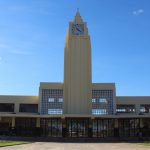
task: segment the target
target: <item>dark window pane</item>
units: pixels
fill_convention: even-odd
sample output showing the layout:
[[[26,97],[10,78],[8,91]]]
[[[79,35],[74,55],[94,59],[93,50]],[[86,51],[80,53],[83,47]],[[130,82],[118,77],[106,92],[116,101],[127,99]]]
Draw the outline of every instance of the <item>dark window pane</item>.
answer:
[[[34,113],[38,113],[38,104],[20,104],[19,112],[25,112]]]
[[[14,112],[14,104],[12,103],[0,103],[0,112]]]

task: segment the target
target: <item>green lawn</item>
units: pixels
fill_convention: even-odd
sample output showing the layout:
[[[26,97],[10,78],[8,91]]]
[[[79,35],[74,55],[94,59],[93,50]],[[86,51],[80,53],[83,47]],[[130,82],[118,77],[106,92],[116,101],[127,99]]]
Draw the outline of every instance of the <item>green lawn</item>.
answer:
[[[136,142],[133,144],[137,144],[146,146],[150,146],[150,141],[145,141],[143,142]]]
[[[26,144],[30,142],[18,141],[0,141],[0,147],[9,146],[18,145],[22,144]]]

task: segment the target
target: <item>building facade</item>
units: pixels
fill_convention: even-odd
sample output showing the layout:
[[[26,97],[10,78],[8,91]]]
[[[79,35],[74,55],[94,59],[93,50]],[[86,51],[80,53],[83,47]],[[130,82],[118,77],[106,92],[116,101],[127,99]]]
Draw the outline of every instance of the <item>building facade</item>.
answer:
[[[136,136],[150,137],[150,96],[135,97],[116,96],[116,92],[115,83],[92,83],[91,60],[91,48],[90,37],[88,31],[87,23],[82,20],[82,19],[78,10],[73,21],[69,23],[68,31],[66,36],[64,56],[64,83],[41,82],[40,84],[38,96],[0,96],[0,135],[24,136],[53,137],[85,137],[96,138],[119,137],[138,137]]]

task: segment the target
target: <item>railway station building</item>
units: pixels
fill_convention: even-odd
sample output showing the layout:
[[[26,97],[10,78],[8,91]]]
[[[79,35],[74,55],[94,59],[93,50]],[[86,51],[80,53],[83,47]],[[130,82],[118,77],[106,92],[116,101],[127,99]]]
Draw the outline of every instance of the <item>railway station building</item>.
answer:
[[[136,137],[140,135],[144,137],[150,137],[150,96],[116,96],[116,90],[115,83],[92,83],[92,76],[91,47],[90,36],[88,30],[87,23],[82,20],[82,19],[78,10],[73,20],[69,24],[65,42],[64,57],[64,83],[52,82],[41,82],[39,88],[39,95],[35,96],[22,96],[0,95],[0,135],[30,136],[49,137],[81,137],[96,138],[119,137]]]

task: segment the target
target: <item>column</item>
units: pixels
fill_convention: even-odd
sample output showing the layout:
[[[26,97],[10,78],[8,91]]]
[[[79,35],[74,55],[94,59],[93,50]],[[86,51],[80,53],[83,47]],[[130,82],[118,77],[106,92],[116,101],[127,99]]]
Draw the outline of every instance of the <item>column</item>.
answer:
[[[144,124],[143,126],[143,120],[144,119],[140,118],[140,128],[143,128]]]
[[[36,118],[36,127],[34,133],[35,136],[41,136],[41,132],[40,123],[40,118]]]
[[[88,131],[88,137],[92,138],[93,136],[93,127],[92,129],[93,125],[93,122],[94,118],[89,118],[89,122]]]
[[[140,104],[136,103],[138,104],[135,104],[136,112],[137,115],[141,114],[140,113]]]
[[[9,131],[10,135],[16,135],[15,128],[15,117],[13,117],[11,118],[11,122],[10,133]]]
[[[19,108],[20,104],[19,103],[15,103],[15,111],[13,112],[18,113],[19,113]]]
[[[114,120],[114,137],[119,137],[119,128],[118,119],[116,117]]]
[[[63,116],[62,118],[62,137],[67,137],[67,133],[66,120]]]
[[[39,128],[40,128],[40,118],[36,118],[36,127]]]
[[[11,126],[13,129],[15,126],[15,117],[12,117],[12,121]]]

